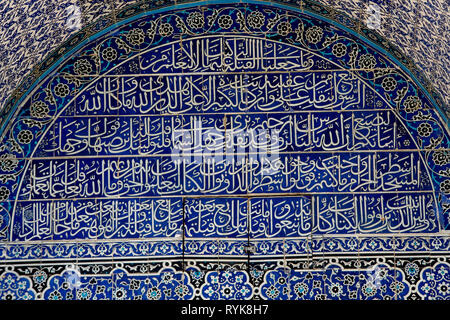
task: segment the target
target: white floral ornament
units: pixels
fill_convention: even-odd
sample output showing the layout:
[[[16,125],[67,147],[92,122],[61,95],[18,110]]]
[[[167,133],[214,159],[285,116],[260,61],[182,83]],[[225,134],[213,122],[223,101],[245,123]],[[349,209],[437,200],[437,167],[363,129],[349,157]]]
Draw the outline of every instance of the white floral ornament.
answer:
[[[121,300],[125,300],[127,298],[127,294],[125,289],[123,288],[117,288],[113,291],[113,295],[114,299]]]
[[[376,65],[376,60],[374,56],[370,54],[366,53],[368,54],[364,54],[359,58],[358,63],[359,67],[363,69],[373,69]]]
[[[260,28],[264,25],[265,21],[265,17],[264,16],[261,12],[257,11],[254,11],[250,13],[247,18],[247,22],[249,26],[256,29]]]
[[[421,123],[418,128],[418,134],[423,137],[427,137],[430,136],[433,130],[431,125],[428,123]]]
[[[362,292],[365,296],[370,297],[374,296],[375,295],[377,291],[377,287],[372,283],[370,282],[368,282],[364,284],[362,288]]]
[[[17,138],[19,142],[19,143],[23,144],[27,144],[31,142],[33,138],[33,135],[31,131],[29,130],[21,130],[18,134]]]
[[[277,29],[278,34],[282,36],[286,36],[290,33],[292,32],[292,28],[290,23],[286,21],[283,21],[278,24]]]
[[[385,91],[391,91],[395,90],[395,89],[397,85],[397,81],[392,77],[387,77],[382,80],[382,86]]]
[[[174,31],[172,26],[168,23],[162,23],[159,28],[159,34],[163,37],[167,37],[171,35],[172,35],[173,31]]]
[[[337,57],[343,57],[347,52],[347,47],[342,43],[338,43],[334,45],[333,44],[332,51],[333,55],[335,55]]]
[[[233,22],[232,18],[228,15],[223,15],[219,17],[218,22],[219,26],[223,29],[228,29],[232,26]]]
[[[198,29],[203,28],[205,21],[203,15],[199,12],[191,12],[188,16],[186,21],[187,21],[188,26],[193,29]]]
[[[222,296],[228,299],[232,297],[234,293],[234,289],[229,284],[225,284],[227,285],[223,286],[221,292]]]
[[[409,262],[405,267],[405,271],[407,275],[414,277],[414,276],[418,275],[419,271],[419,268],[417,264],[412,262]]]
[[[407,113],[411,113],[416,111],[419,110],[422,105],[422,103],[419,97],[415,96],[408,96],[403,104]]]
[[[273,285],[272,285],[266,290],[265,294],[266,292],[267,297],[271,298],[269,299],[274,299],[278,297],[279,293],[279,290]]]
[[[440,183],[440,190],[445,194],[450,194],[450,179],[448,179]]]
[[[114,61],[117,57],[117,52],[114,48],[108,47],[102,51],[102,58],[106,61],[110,62]]]
[[[33,277],[33,282],[37,284],[45,283],[45,282],[48,277],[46,272],[42,270],[38,270],[33,274],[32,279]]]
[[[58,83],[54,88],[54,92],[56,96],[63,98],[69,95],[70,91],[69,86],[66,84],[62,83]]]
[[[145,34],[143,30],[138,28],[134,28],[128,32],[126,36],[126,40],[131,44],[135,46],[139,46],[140,45],[144,42],[145,38]]]
[[[336,297],[338,297],[342,295],[343,291],[343,286],[338,283],[332,283],[329,289],[331,296]]]
[[[152,287],[147,291],[146,295],[149,300],[159,300],[161,297],[161,291],[156,287]]]
[[[309,291],[309,288],[307,284],[298,282],[300,283],[296,283],[294,287],[294,293],[298,296],[296,297],[302,298],[300,297],[306,296]]]
[[[78,75],[87,75],[91,73],[92,71],[92,66],[90,62],[86,59],[79,59],[81,60],[77,60],[74,64],[74,73]]]
[[[15,155],[11,154],[2,154],[0,157],[0,169],[5,172],[10,172],[15,170],[18,165],[18,161]]]
[[[174,290],[176,295],[182,299],[189,293],[189,290],[187,286],[183,284],[179,284]]]
[[[49,109],[49,107],[44,102],[40,101],[37,101],[33,103],[30,108],[30,114],[32,117],[41,119],[42,118],[48,117]]]
[[[439,149],[433,153],[432,158],[433,161],[436,165],[441,166],[448,164],[450,161],[450,151],[442,148],[443,149]]]
[[[437,286],[437,288],[439,293],[444,296],[448,296],[447,295],[450,291],[450,284],[445,282],[441,283]]]
[[[308,28],[305,34],[306,39],[309,43],[316,44],[321,41],[321,40],[323,36],[323,29],[317,26],[313,26],[313,27]]]
[[[10,193],[9,189],[4,186],[1,186],[0,189],[0,201],[3,201],[8,199],[10,195]]]
[[[89,288],[85,287],[86,288],[83,288],[76,290],[76,295],[78,300],[90,300],[91,296],[92,296],[92,292]]]

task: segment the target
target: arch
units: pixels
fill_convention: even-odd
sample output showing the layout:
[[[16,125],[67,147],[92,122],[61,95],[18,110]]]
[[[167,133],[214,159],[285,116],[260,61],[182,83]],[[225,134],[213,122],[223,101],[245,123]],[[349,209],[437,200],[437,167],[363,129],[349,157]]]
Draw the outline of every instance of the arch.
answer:
[[[114,24],[108,16],[82,30],[41,65],[40,76],[10,101],[2,130],[0,182],[2,252],[6,260],[94,258],[119,256],[129,259],[172,259],[185,272],[184,259],[213,261],[218,257],[254,266],[260,263],[279,263],[289,257],[292,268],[316,252],[334,259],[340,254],[381,254],[441,251],[448,250],[450,176],[449,130],[445,110],[436,94],[425,89],[417,74],[401,65],[408,60],[391,47],[383,48],[379,36],[362,27],[362,35],[351,29],[356,23],[309,1],[301,8],[283,4],[254,1],[247,4],[230,1],[222,4],[190,3],[157,9],[144,2],[120,12]],[[191,265],[191,283],[199,267]],[[234,284],[223,278],[226,287]]]

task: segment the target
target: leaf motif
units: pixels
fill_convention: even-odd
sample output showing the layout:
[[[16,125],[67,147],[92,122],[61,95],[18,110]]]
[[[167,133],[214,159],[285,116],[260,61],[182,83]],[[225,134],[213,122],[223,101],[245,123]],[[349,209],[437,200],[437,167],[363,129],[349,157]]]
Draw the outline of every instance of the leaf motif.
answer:
[[[25,124],[29,127],[31,128],[34,127],[39,127],[37,128],[42,129],[44,124],[47,122],[42,122],[32,119],[24,119],[23,122]]]
[[[428,120],[432,120],[432,118],[430,114],[426,115],[421,112],[423,111],[419,111],[418,114],[413,116],[413,120],[420,121]]]
[[[237,11],[237,17],[236,22],[238,22],[240,27],[242,30],[246,30],[246,31],[248,30],[246,26],[245,19],[245,18],[242,12],[241,11]]]
[[[176,27],[180,29],[183,34],[187,32],[187,28],[184,22],[180,17],[176,16]]]
[[[16,180],[17,177],[20,172],[12,174],[4,174],[0,175],[0,181],[4,184],[11,180],[12,181]]]
[[[274,18],[268,20],[267,29],[269,30],[273,28],[276,23],[280,20],[280,16],[277,12]]]
[[[349,54],[350,59],[349,64],[350,65],[354,65],[356,60],[356,58],[358,54],[358,49],[355,45],[355,48],[354,46]]]
[[[327,36],[325,39],[323,43],[324,48],[328,46],[332,43],[338,40],[338,36],[337,34],[333,34],[333,36],[329,37]]]
[[[50,83],[49,86],[46,88],[44,88],[45,96],[46,94],[44,101],[46,101],[53,105],[56,105],[56,101],[50,88]]]
[[[402,89],[397,90],[397,95],[394,99],[393,101],[399,106],[401,101],[405,96],[407,92],[408,88],[406,87],[400,88]]]
[[[120,39],[116,39],[115,41],[118,46],[118,49],[123,49],[127,55],[128,54],[131,52],[131,47],[126,44],[125,41],[124,41]]]
[[[218,15],[218,11],[217,9],[213,9],[213,11],[211,15],[207,17],[208,23],[210,26],[213,25],[213,24],[216,19]]]
[[[64,75],[63,77],[68,83],[72,83],[77,87],[79,87],[81,85],[81,81],[80,78],[79,78],[75,76],[68,75]]]
[[[97,70],[99,70],[101,65],[100,64],[100,44],[92,49],[93,51],[92,59],[93,59]]]
[[[439,171],[439,175],[446,176],[446,177],[450,177],[450,168],[446,168],[448,169],[442,170]]]
[[[296,35],[296,37],[295,41],[298,42],[302,41],[303,39],[304,26],[302,21],[299,21],[298,27],[295,31]]]

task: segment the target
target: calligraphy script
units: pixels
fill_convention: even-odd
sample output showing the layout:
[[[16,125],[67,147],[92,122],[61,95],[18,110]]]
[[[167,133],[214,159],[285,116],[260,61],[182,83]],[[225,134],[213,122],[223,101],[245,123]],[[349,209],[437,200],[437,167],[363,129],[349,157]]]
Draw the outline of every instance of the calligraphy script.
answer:
[[[341,68],[313,52],[265,39],[237,36],[210,36],[162,45],[140,53],[138,72],[130,73],[133,58],[122,63],[123,74],[104,75],[80,92],[48,129],[27,165],[18,195],[14,218],[13,240],[111,239],[130,238],[158,238],[177,237],[180,233],[191,239],[215,237],[253,239],[302,237],[312,234],[431,233],[439,231],[435,198],[426,167],[413,139],[388,103],[352,72]]]

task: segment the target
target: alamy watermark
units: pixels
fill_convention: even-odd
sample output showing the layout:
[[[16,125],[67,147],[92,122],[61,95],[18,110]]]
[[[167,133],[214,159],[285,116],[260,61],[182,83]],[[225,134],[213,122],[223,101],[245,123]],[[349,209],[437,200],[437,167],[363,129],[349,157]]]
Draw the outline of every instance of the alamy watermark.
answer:
[[[368,16],[366,20],[366,24],[369,29],[380,29],[381,25],[381,9],[379,5],[373,2],[369,2],[369,3],[366,9],[366,12]]]
[[[80,30],[82,26],[81,17],[81,10],[79,6],[75,5],[71,5],[65,9],[68,16],[66,20],[66,27],[71,30],[76,31]]]
[[[367,277],[366,278],[366,286],[372,290],[376,291],[376,290],[381,288],[382,284],[382,281],[385,280],[387,273],[387,268],[383,266],[381,266],[377,264],[371,267],[366,270]]]
[[[262,166],[261,171],[262,175],[272,175],[278,172],[278,168],[273,165],[279,158],[280,149],[283,141],[279,135],[279,131],[256,127],[252,128],[238,129],[231,130],[204,127],[201,120],[197,119],[192,122],[192,127],[188,129],[176,129],[172,130],[172,147],[171,154],[172,160],[176,165],[187,164],[200,164],[213,165],[220,164],[224,165],[237,164],[258,164]]]
[[[73,265],[68,265],[70,266],[67,266],[64,272],[65,280],[69,287],[69,289],[76,289],[80,288],[81,284],[81,275],[79,270],[77,266]]]

